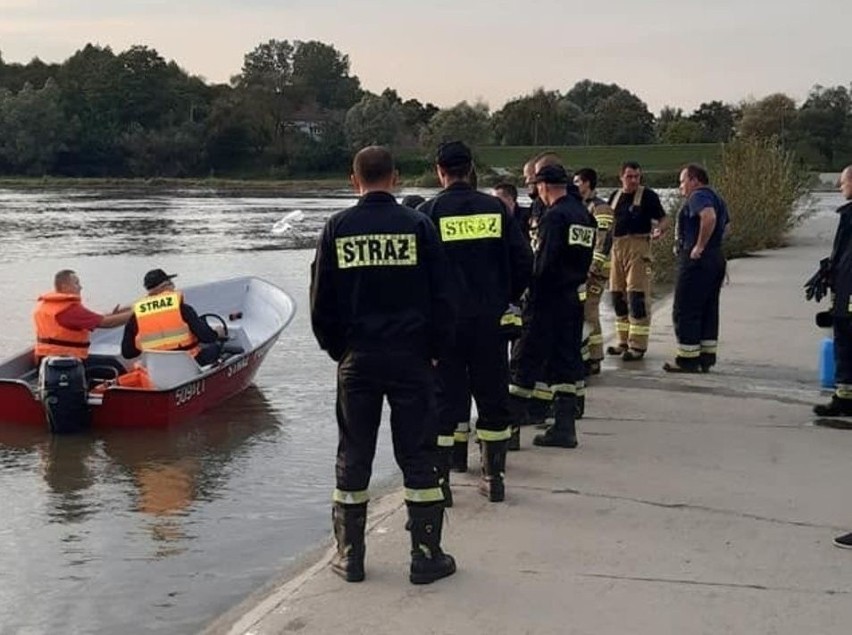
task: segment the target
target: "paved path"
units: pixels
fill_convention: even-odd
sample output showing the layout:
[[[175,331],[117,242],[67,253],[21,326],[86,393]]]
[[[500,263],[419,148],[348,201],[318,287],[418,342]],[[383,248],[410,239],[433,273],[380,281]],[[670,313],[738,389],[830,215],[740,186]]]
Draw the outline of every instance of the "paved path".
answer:
[[[656,307],[650,357],[630,371],[608,366],[590,391],[587,417],[579,423],[581,447],[572,451],[531,447],[532,430],[524,429],[523,451],[509,455],[506,503],[490,504],[477,495],[475,474],[453,476],[457,505],[449,511],[443,546],[458,559],[459,573],[425,588],[407,583],[409,537],[404,530],[405,507],[397,491],[372,504],[365,583],[348,585],[330,572],[326,549],[295,577],[258,594],[210,627],[209,632],[239,634],[328,633],[419,634],[424,633],[559,634],[848,634],[852,628],[852,553],[831,546],[832,536],[852,528],[852,432],[813,426],[809,406],[818,396],[816,376],[818,342],[824,335],[813,326],[814,305],[803,303],[801,285],[830,245],[834,219],[815,219],[797,233],[791,247],[730,263],[730,284],[724,290],[719,372],[698,376],[666,376],[659,367],[674,350],[668,304]]]

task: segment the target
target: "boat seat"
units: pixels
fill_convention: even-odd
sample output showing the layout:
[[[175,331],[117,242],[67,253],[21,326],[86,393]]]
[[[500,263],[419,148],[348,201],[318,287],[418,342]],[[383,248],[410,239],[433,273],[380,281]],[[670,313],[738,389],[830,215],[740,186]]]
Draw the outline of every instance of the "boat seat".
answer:
[[[196,362],[188,353],[181,351],[145,351],[142,355],[141,362],[148,372],[149,377],[157,389],[167,389],[189,381],[201,374],[202,370]]]

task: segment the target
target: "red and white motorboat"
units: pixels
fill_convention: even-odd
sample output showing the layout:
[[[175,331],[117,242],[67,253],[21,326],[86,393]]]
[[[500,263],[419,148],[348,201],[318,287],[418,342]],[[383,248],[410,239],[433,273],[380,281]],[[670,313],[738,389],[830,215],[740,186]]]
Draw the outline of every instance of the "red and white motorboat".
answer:
[[[145,389],[122,386],[115,382],[106,382],[92,390],[92,380],[86,381],[81,407],[55,408],[56,399],[71,399],[62,393],[63,380],[73,379],[73,373],[62,374],[55,370],[51,389],[47,390],[45,364],[40,368],[36,365],[32,348],[0,362],[0,426],[5,423],[44,426],[56,431],[76,428],[76,421],[66,426],[54,419],[66,412],[83,412],[88,424],[96,428],[165,427],[189,419],[233,396],[250,385],[261,363],[295,313],[295,302],[284,290],[257,277],[244,277],[183,288],[184,299],[214,326],[219,323],[227,327],[226,340],[220,361],[202,368],[185,352],[144,352],[138,360],[126,360],[121,355],[122,328],[98,329],[92,333],[90,355],[111,358],[130,371],[137,362],[146,370],[153,387]],[[69,358],[55,358],[61,361],[74,362]]]

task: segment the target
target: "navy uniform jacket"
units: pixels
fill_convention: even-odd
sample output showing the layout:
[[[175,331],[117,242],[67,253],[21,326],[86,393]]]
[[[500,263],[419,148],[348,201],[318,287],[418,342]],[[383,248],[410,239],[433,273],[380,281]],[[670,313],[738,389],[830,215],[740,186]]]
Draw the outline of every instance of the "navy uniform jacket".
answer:
[[[535,303],[545,303],[562,298],[569,294],[576,294],[578,287],[586,282],[593,256],[597,227],[595,219],[588,211],[575,188],[569,186],[568,194],[558,200],[542,215],[538,231],[538,240],[531,291],[531,300]]]
[[[459,315],[461,319],[494,317],[496,326],[509,303],[517,303],[529,283],[532,267],[532,252],[514,215],[508,212],[500,199],[477,191],[466,182],[456,182],[417,208],[433,220],[443,243],[454,274],[453,278],[459,303]]]
[[[834,239],[831,257],[831,287],[834,293],[833,314],[839,318],[847,318],[852,317],[852,201],[838,209],[839,221]]]
[[[333,215],[326,224],[320,239],[313,264],[310,297],[312,327],[319,344],[334,360],[340,360],[347,349],[362,350],[413,349],[432,359],[439,359],[454,339],[455,306],[451,298],[447,260],[436,232],[429,218],[409,208],[399,205],[390,193],[372,192],[362,197],[356,205]]]

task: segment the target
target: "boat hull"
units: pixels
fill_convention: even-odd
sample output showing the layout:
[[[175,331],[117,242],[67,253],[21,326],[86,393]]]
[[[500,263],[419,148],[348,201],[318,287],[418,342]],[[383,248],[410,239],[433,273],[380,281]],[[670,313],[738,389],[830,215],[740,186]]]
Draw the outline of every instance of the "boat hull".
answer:
[[[231,355],[217,365],[208,368],[186,380],[168,384],[162,389],[147,389],[112,386],[97,395],[90,395],[90,420],[92,428],[160,428],[178,424],[194,417],[241,392],[251,384],[260,366],[295,312],[295,305],[286,293],[264,281],[252,278],[226,281],[223,293],[232,295],[226,307],[245,307],[246,317],[240,309],[235,319],[252,333],[244,341],[248,350]],[[13,376],[0,377],[0,424],[10,423],[47,428],[46,412],[31,379],[15,378],[15,373],[32,372],[32,350],[7,360],[3,365]],[[237,298],[249,288],[254,300],[241,303]],[[117,342],[121,333],[113,333],[108,336]],[[262,330],[251,326],[262,322]],[[253,306],[265,308],[248,312]],[[219,313],[229,314],[220,308]]]

